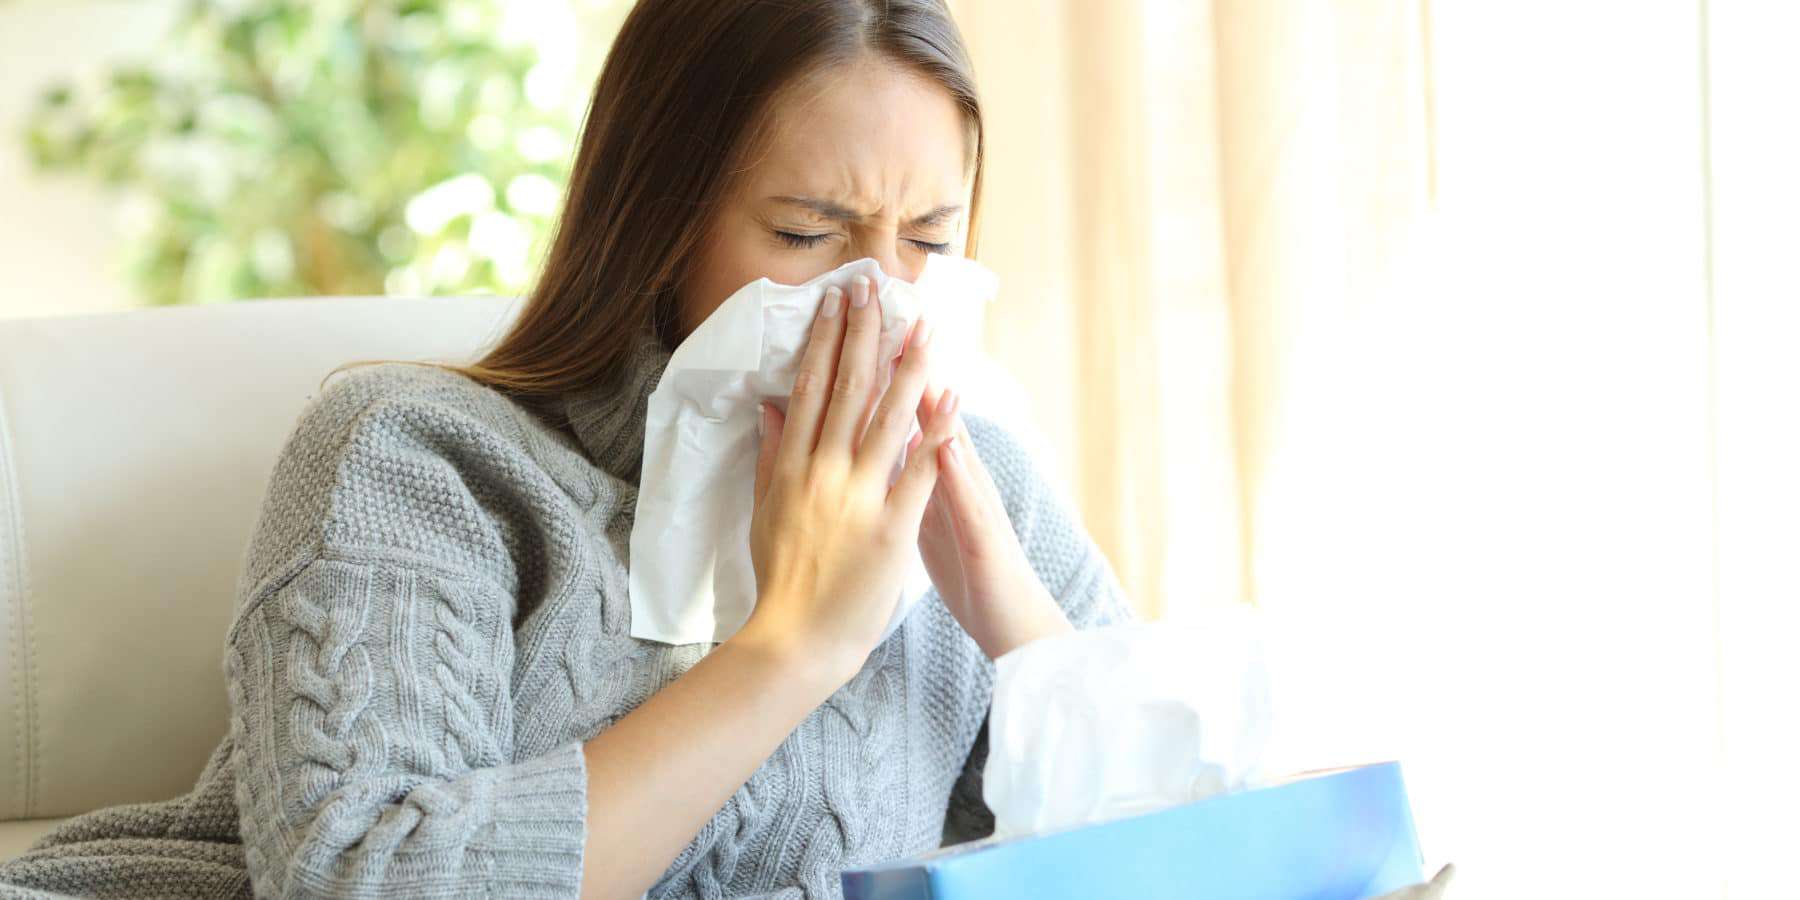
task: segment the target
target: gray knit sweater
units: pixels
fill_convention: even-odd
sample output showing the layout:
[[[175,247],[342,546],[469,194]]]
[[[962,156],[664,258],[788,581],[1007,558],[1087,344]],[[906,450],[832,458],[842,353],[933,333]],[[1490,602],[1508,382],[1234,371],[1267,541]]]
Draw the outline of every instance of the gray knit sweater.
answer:
[[[563,398],[567,422],[549,421],[489,388],[440,369],[392,363],[358,369],[332,380],[304,412],[279,458],[246,559],[222,663],[232,711],[229,728],[190,793],[168,801],[104,808],[65,822],[0,869],[0,896],[206,897],[289,896],[576,897],[580,886],[588,789],[582,745],[692,666],[713,644],[671,646],[630,637],[626,567],[648,400],[669,352],[647,336],[620,379]],[[994,668],[932,593],[868,658],[859,673],[805,719],[690,842],[647,895],[653,898],[839,898],[839,869],[922,852],[992,830],[979,786]],[[1132,617],[1113,570],[1017,442],[994,422],[970,415],[967,425],[1035,570],[1079,628]]]

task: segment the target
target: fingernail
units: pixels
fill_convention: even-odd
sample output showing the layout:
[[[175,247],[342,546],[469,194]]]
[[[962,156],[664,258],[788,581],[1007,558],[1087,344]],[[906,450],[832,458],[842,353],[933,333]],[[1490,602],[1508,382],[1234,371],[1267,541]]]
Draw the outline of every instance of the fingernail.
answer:
[[[923,319],[919,319],[917,324],[912,345],[915,348],[922,348],[927,345],[932,335],[932,326],[930,322]]]
[[[822,315],[826,318],[831,318],[836,316],[840,310],[842,295],[841,291],[835,286],[831,286],[826,290],[824,302],[822,306]]]
[[[954,416],[958,408],[960,401],[960,395],[952,389],[946,389],[941,415],[945,417]]]
[[[766,436],[767,408],[766,403],[759,402],[758,407],[758,416],[757,425],[759,437]]]
[[[857,276],[852,292],[851,301],[854,307],[860,308],[866,305],[869,299],[870,287],[869,279],[865,276]]]

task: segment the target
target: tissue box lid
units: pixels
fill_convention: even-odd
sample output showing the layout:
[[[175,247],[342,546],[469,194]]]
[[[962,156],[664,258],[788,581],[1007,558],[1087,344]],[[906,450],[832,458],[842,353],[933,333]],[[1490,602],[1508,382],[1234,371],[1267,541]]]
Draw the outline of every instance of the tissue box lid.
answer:
[[[911,859],[842,872],[845,900],[983,900],[1129,897],[1138,900],[1213,898],[1266,898],[1270,900],[1359,900],[1423,881],[1421,857],[1398,763],[1384,763],[1311,775],[1271,787],[1223,795],[1159,811],[1048,834],[969,842]]]

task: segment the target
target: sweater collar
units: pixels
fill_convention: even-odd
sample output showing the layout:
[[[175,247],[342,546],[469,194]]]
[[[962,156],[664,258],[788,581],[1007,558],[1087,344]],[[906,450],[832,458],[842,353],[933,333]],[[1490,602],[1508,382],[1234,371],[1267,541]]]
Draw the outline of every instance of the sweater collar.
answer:
[[[672,354],[660,338],[649,330],[638,334],[614,374],[594,384],[565,393],[562,406],[571,429],[595,464],[613,476],[634,485],[639,483],[644,445],[648,402]]]

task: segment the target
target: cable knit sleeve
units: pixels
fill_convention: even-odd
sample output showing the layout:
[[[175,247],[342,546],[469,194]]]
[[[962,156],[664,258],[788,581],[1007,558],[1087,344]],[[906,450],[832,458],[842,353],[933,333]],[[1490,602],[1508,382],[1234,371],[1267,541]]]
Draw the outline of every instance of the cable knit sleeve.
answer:
[[[450,412],[390,399],[393,375],[376,375],[331,390],[306,413],[278,463],[247,565],[242,600],[224,649],[235,750],[231,760],[246,861],[257,896],[577,897],[585,837],[586,775],[581,743],[572,741],[533,758],[514,758],[511,680],[518,567],[507,562],[508,542],[529,516],[531,479],[515,472],[519,495],[470,488],[467,467],[496,457],[495,436]]]
[[[1078,630],[1137,619],[1135,613],[1110,562],[1088,534],[1068,501],[1057,492],[1021,442],[996,421],[975,415],[964,416],[977,453],[995,481],[1015,531],[1033,569]],[[943,835],[946,845],[984,837],[993,831],[994,819],[982,796],[982,772],[988,755],[988,726],[985,713],[976,740],[952,789]],[[991,702],[994,665],[983,657],[980,677],[972,688],[983,692],[983,709]]]

